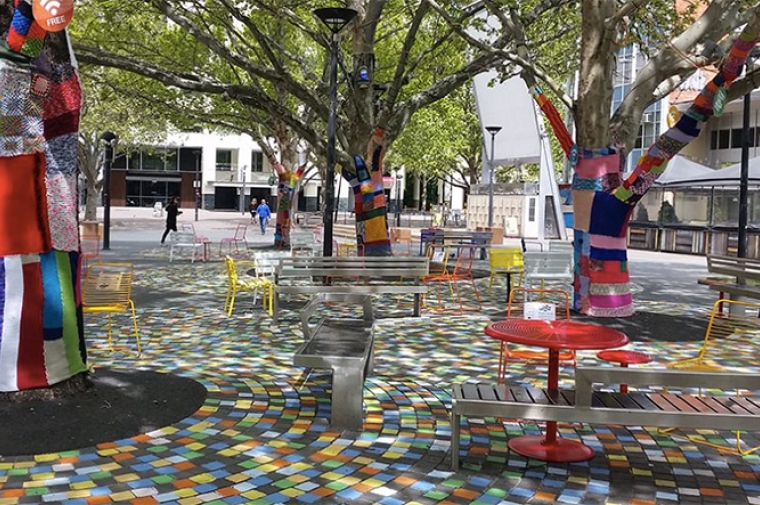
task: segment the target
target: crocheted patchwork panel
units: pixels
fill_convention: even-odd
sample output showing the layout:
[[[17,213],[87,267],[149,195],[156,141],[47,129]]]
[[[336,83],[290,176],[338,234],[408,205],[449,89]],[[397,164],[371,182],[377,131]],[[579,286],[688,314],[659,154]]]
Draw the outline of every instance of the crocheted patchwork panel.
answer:
[[[59,172],[66,174],[76,174],[78,170],[77,150],[78,146],[78,133],[71,133],[69,134],[56,137],[49,140],[45,151],[46,155],[46,169],[48,173]]]
[[[63,251],[79,251],[79,243],[77,213],[78,206],[77,199],[77,175],[48,171],[46,177],[48,217],[53,248]]]
[[[0,238],[0,256],[46,252],[52,248],[48,218],[47,200],[45,186],[45,168],[44,155],[40,153],[11,157],[0,157]]]
[[[0,60],[0,156],[7,157],[42,152],[44,148],[43,123],[41,114],[45,98],[49,88],[47,81],[44,77],[38,76],[33,80],[30,70],[7,60]]]
[[[79,252],[50,251],[43,254],[23,255],[11,255],[0,259],[0,297],[5,310],[0,314],[3,338],[0,342],[0,391],[15,391],[50,386],[86,370],[81,315],[76,294],[79,289]]]

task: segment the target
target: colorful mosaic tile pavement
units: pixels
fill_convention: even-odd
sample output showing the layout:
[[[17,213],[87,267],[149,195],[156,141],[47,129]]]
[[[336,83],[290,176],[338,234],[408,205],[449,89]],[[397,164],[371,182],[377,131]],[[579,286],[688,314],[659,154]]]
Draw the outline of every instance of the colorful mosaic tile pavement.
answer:
[[[490,317],[504,317],[503,290],[483,296],[484,310],[459,316],[431,313],[421,318],[409,318],[410,309],[394,298],[377,299],[375,370],[365,383],[365,424],[362,433],[340,433],[330,430],[330,376],[315,371],[308,375],[292,365],[292,354],[302,339],[294,300],[277,325],[247,298],[240,298],[232,318],[222,314],[225,284],[221,263],[141,265],[135,287],[144,354],[139,358],[127,350],[110,353],[105,340],[105,320],[87,316],[91,363],[98,367],[152,369],[194,378],[209,390],[201,410],[169,427],[85,449],[0,459],[0,505],[35,503],[85,505],[113,503],[186,505],[207,504],[466,504],[561,503],[567,504],[760,503],[760,456],[736,457],[644,427],[594,426],[563,426],[560,435],[582,441],[597,451],[591,462],[564,465],[528,460],[506,450],[508,437],[541,431],[539,425],[488,418],[467,420],[463,427],[462,470],[452,473],[449,460],[451,430],[448,415],[450,384],[455,381],[495,381],[498,344],[482,334]],[[757,371],[757,340],[751,335],[737,336],[716,360],[742,371]],[[683,342],[636,341],[630,347],[651,353],[657,360],[649,366],[662,366],[663,360],[694,356],[700,344],[698,340]],[[513,362],[508,365],[509,381],[542,386],[547,371],[542,365]],[[705,320],[709,306],[639,301],[638,310],[678,313]],[[700,429],[696,436],[732,445],[734,433]],[[130,333],[130,319],[116,317],[115,333],[125,339]],[[572,386],[572,368],[561,370],[562,386]],[[581,364],[597,363],[592,352],[578,355]],[[758,445],[757,433],[745,435],[746,444]],[[478,279],[480,289],[488,279]]]

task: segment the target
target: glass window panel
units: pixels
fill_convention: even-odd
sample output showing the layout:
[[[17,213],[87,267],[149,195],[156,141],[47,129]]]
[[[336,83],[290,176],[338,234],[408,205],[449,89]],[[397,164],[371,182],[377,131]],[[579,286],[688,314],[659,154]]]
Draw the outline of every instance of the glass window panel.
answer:
[[[718,135],[719,142],[718,143],[718,149],[725,149],[729,148],[730,134],[730,130],[719,130]]]
[[[216,169],[221,170],[232,171],[232,150],[226,150],[218,149],[216,152]]]
[[[256,151],[252,151],[252,155],[251,162],[252,172],[263,172],[263,153]]]
[[[731,148],[742,148],[742,129],[731,129]]]

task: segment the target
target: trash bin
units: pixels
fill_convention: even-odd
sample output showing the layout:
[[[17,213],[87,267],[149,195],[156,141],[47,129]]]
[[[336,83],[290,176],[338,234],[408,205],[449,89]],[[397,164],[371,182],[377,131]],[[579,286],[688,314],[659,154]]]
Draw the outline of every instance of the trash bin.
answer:
[[[162,203],[160,202],[155,202],[153,208],[153,217],[162,217],[164,212]]]

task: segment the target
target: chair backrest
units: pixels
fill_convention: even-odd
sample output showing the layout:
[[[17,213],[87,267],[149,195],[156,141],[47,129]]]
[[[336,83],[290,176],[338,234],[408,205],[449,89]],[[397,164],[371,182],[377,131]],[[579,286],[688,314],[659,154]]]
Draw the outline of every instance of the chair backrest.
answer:
[[[227,255],[225,257],[225,264],[228,281],[228,283],[232,286],[236,285],[238,281],[238,276],[236,264],[234,259],[231,256]]]
[[[757,336],[760,332],[760,302],[755,302],[740,300],[720,299],[715,302],[709,318],[702,347],[699,352],[699,358],[703,358],[708,351],[712,348],[720,347],[720,352],[725,352],[728,338],[737,335],[747,334]]]
[[[573,255],[566,251],[525,251],[523,254],[524,266],[524,274],[526,278],[545,279],[573,279],[574,275],[574,264]]]
[[[519,247],[493,247],[488,249],[489,264],[492,269],[522,270],[524,266],[523,253],[522,249]]]
[[[81,252],[84,257],[89,259],[96,258],[100,256],[100,239],[99,235],[93,234],[82,234],[80,241],[80,248]]]
[[[179,232],[171,232],[169,236],[169,240],[170,244],[187,245],[194,245],[196,241],[194,233],[185,231]]]
[[[91,307],[117,306],[128,305],[131,298],[131,291],[134,268],[132,263],[97,263],[88,267],[85,277],[82,292],[83,305]]]
[[[454,268],[452,272],[453,276],[464,276],[471,275],[472,265],[475,257],[480,248],[476,246],[458,246],[456,260]]]
[[[195,231],[194,226],[192,223],[184,222],[182,223],[181,224],[181,231],[186,232],[190,232],[194,234],[195,236]]]
[[[254,253],[254,259],[256,272],[256,276],[258,277],[273,278],[280,259],[284,257],[290,257],[292,254],[288,251],[269,251],[267,252],[258,252]]]
[[[243,224],[238,224],[235,231],[234,238],[236,240],[245,240],[246,237],[247,225]]]

